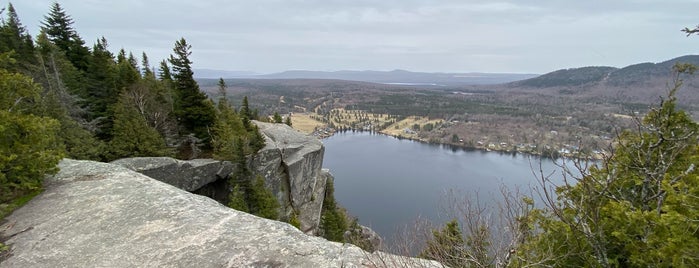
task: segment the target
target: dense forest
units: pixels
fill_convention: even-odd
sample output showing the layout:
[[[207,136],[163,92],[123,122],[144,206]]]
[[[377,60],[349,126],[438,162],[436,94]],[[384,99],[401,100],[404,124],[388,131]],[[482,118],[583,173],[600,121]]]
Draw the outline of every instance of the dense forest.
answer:
[[[242,99],[240,109],[235,109],[225,94],[215,103],[202,92],[193,77],[190,44],[183,38],[174,42],[173,52],[168,59],[160,61],[157,68],[152,66],[146,53],[142,52],[139,59],[131,52],[121,49],[115,54],[109,50],[107,38],[102,37],[89,48],[73,26],[73,20],[58,3],[54,3],[42,22],[41,32],[35,37],[30,36],[22,24],[16,11],[11,4],[2,9],[0,31],[0,138],[0,202],[5,212],[41,188],[43,174],[55,172],[57,163],[62,157],[102,161],[109,161],[125,157],[148,156],[172,156],[185,159],[205,156],[225,160],[238,161],[264,147],[264,139],[251,120],[257,119],[257,112],[249,108],[247,98]],[[222,79],[219,86],[224,94],[226,86]]]
[[[102,37],[89,47],[72,26],[74,20],[55,2],[43,21],[40,33],[34,37],[28,34],[11,4],[3,10],[0,28],[0,191],[0,217],[41,191],[43,175],[55,172],[58,161],[64,157],[104,161],[133,156],[174,156],[185,159],[207,156],[243,163],[245,157],[264,147],[264,140],[253,121],[259,117],[244,97],[236,110],[226,95],[226,82],[219,80],[220,99],[215,103],[202,92],[193,77],[190,46],[184,38],[175,41],[172,56],[153,67],[145,52],[139,58],[121,48],[116,54],[109,50],[107,39]],[[681,74],[693,74],[697,67],[690,65],[677,65],[674,83],[667,96],[632,128],[619,134],[614,142],[616,148],[599,164],[589,168],[576,161],[579,172],[571,172],[563,185],[554,185],[546,174],[540,174],[541,184],[536,198],[503,190],[504,203],[494,212],[474,204],[466,204],[446,226],[427,231],[425,244],[417,255],[424,258],[434,259],[452,267],[699,267],[699,202],[699,126],[687,113],[677,108],[676,92],[682,88]],[[231,178],[230,207],[275,219],[276,205],[265,191],[260,178],[253,178],[247,169],[240,169]],[[346,240],[344,231],[349,224],[338,214],[330,183],[323,210],[323,223],[326,236],[338,241]],[[699,29],[686,29],[688,34],[696,33]],[[279,123],[283,118],[277,114],[273,119]],[[540,198],[544,205],[534,205]]]

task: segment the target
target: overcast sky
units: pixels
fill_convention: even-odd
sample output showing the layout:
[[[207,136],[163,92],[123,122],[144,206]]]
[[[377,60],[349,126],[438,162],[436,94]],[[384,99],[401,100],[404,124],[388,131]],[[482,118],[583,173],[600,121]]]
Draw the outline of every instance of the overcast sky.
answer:
[[[434,72],[496,72],[543,73],[563,68],[601,65],[619,67],[642,62],[659,62],[683,55],[699,53],[699,36],[687,37],[679,30],[699,24],[699,0],[503,0],[445,0],[441,1],[413,0],[262,0],[237,1],[216,0],[64,0],[58,2],[75,21],[74,27],[90,47],[101,36],[105,36],[113,52],[123,48],[139,56],[145,50],[153,64],[171,54],[175,40],[183,37],[192,45],[194,68],[253,71],[266,73],[287,70],[388,70],[399,69]],[[32,35],[37,35],[43,16],[49,12],[51,1],[39,0],[11,0],[24,24]],[[3,7],[8,1],[0,0]]]

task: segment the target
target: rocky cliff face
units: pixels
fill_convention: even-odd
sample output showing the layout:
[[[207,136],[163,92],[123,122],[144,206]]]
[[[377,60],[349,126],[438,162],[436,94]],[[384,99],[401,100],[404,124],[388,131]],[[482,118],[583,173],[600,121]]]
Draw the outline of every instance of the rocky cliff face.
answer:
[[[296,212],[301,223],[301,229],[308,233],[315,233],[319,224],[322,205],[324,199],[325,185],[330,174],[322,170],[324,147],[319,140],[296,131],[284,124],[275,124],[256,122],[261,132],[266,137],[266,145],[252,160],[251,166],[255,173],[263,175],[266,182],[273,190],[284,209],[284,213],[289,216],[292,212]]]
[[[47,180],[45,191],[6,218],[0,229],[0,236],[11,249],[0,260],[0,267],[411,267],[440,267],[437,263],[379,253],[367,253],[352,245],[329,242],[321,238],[306,235],[290,225],[260,218],[225,207],[211,199],[184,191],[118,165],[87,161],[63,160],[59,166],[62,171]]]
[[[319,225],[321,211],[327,179],[332,176],[326,171],[322,171],[324,148],[319,140],[296,131],[284,124],[275,124],[256,122],[266,141],[266,146],[250,159],[249,166],[253,173],[261,175],[265,178],[266,186],[271,189],[277,198],[281,207],[282,218],[288,218],[292,213],[296,213],[303,231],[310,234],[315,234]],[[225,200],[229,194],[225,180],[237,167],[229,162],[206,159],[198,159],[186,161],[163,157],[153,157],[151,158],[130,158],[117,160],[111,163],[123,166],[158,180],[172,185],[184,190],[208,196],[220,201]]]

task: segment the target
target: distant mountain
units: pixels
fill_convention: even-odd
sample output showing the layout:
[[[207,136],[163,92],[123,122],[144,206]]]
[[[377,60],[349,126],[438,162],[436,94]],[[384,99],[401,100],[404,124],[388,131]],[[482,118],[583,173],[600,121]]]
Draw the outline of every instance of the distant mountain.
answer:
[[[207,79],[230,78],[249,78],[253,76],[259,75],[259,73],[248,71],[228,71],[224,70],[204,69],[193,69],[194,77],[201,79]]]
[[[600,67],[587,67],[557,70],[537,77],[510,83],[511,86],[520,87],[546,88],[549,87],[574,87],[586,85],[590,86],[596,84],[614,87],[626,87],[635,85],[655,83],[659,80],[667,81],[672,71],[672,66],[677,63],[688,63],[699,65],[699,55],[687,55],[659,63],[643,63],[631,65],[620,69],[618,68],[602,66]]]
[[[255,76],[255,78],[268,79],[330,79],[359,81],[388,84],[407,85],[430,86],[450,86],[473,85],[499,84],[531,78],[537,76],[533,74],[497,73],[436,73],[412,72],[403,70],[383,71],[338,71],[332,72],[312,71],[294,70],[278,73]]]

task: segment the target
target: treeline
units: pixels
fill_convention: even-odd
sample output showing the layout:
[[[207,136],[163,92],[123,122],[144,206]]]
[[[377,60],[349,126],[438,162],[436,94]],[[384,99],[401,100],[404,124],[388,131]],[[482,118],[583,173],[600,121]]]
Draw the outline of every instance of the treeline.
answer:
[[[0,12],[0,135],[0,195],[0,202],[5,203],[40,188],[43,174],[55,171],[56,164],[63,157],[104,161],[137,156],[175,156],[182,159],[207,156],[236,161],[236,150],[247,156],[264,147],[264,139],[252,121],[258,118],[257,112],[250,109],[246,97],[238,110],[234,108],[223,93],[217,105],[201,91],[193,76],[190,44],[183,38],[176,41],[171,56],[153,66],[145,52],[140,53],[140,59],[123,49],[113,54],[109,49],[107,39],[102,36],[89,48],[73,26],[73,20],[58,3],[53,3],[48,14],[42,20],[40,33],[33,38],[22,24],[14,7],[10,4]],[[222,79],[219,86],[225,94],[226,86]]]

